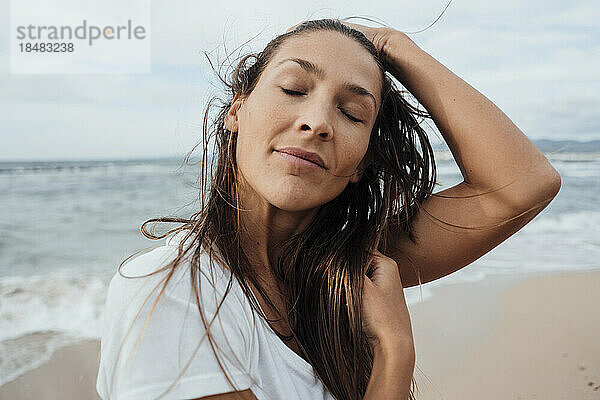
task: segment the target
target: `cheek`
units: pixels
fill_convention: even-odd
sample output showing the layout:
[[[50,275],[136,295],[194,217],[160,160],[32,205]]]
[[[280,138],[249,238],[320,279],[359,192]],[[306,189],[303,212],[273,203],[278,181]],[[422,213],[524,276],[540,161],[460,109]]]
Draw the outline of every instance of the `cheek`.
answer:
[[[263,142],[252,132],[244,132],[240,131],[238,134],[236,149],[236,159],[239,172],[244,176],[249,179],[263,168],[264,162],[262,153],[264,149]]]
[[[245,107],[240,115],[236,154],[239,169],[242,173],[248,177],[252,175],[265,176],[274,166],[271,151],[274,146],[285,144],[276,138],[280,133],[290,129],[290,110],[273,102],[268,102],[265,95],[265,101],[259,103],[253,102]]]
[[[369,143],[368,139],[354,137],[354,138],[345,145],[341,152],[340,160],[340,164],[341,168],[347,175],[353,173],[356,169],[366,153]]]
[[[243,140],[251,142],[258,146],[265,143],[271,144],[274,135],[283,130],[289,122],[290,110],[275,103],[266,100],[259,104],[253,103],[248,105],[243,111],[239,118],[239,140]]]

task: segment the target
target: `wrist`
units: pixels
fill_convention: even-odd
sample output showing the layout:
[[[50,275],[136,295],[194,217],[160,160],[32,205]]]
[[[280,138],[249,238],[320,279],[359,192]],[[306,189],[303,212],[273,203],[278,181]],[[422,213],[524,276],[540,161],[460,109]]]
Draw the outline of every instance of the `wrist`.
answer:
[[[411,340],[405,339],[399,340],[393,339],[395,340],[379,340],[373,346],[374,358],[381,360],[386,364],[414,366],[416,357],[414,342]]]
[[[378,344],[374,346],[374,353],[373,368],[367,389],[363,400],[388,399],[406,399],[411,398],[410,396],[415,365],[414,352],[411,351],[411,346],[406,343],[394,346],[388,343]]]

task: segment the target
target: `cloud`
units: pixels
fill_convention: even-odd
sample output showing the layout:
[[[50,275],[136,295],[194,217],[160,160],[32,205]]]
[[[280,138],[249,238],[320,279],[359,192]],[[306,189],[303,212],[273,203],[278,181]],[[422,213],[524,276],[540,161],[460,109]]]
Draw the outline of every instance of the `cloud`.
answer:
[[[229,52],[240,46],[240,53],[259,50],[278,33],[304,19],[358,15],[375,16],[400,30],[418,30],[430,24],[446,5],[447,1],[424,1],[417,6],[406,1],[375,4],[331,2],[326,9],[315,2],[283,3],[272,1],[251,2],[231,1],[214,5],[196,1],[172,2],[152,2],[152,74],[72,74],[18,75],[9,73],[8,30],[0,30],[0,106],[4,110],[0,120],[0,158],[126,157],[182,154],[197,141],[205,102],[219,85],[201,50],[212,51],[215,62],[224,61],[226,47]],[[596,2],[521,1],[487,2],[470,0],[452,3],[442,18],[428,31],[410,36],[418,45],[492,100],[531,138],[588,139],[600,138],[600,118],[595,110],[600,109],[599,84],[600,47],[597,43],[598,32]],[[0,24],[9,25],[8,0],[0,2]]]

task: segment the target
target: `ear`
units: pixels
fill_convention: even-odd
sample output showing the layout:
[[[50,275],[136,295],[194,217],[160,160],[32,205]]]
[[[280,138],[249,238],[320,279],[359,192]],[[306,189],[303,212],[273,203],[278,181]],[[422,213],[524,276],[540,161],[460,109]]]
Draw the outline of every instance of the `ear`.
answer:
[[[237,92],[232,100],[232,104],[229,109],[224,119],[224,124],[226,129],[232,132],[237,132],[239,129],[238,118],[237,114],[244,100]]]
[[[354,173],[350,178],[350,182],[355,184],[359,182],[362,177],[363,174],[365,169],[370,165],[372,160],[372,156],[370,148],[367,151],[367,152],[357,167],[356,171]]]

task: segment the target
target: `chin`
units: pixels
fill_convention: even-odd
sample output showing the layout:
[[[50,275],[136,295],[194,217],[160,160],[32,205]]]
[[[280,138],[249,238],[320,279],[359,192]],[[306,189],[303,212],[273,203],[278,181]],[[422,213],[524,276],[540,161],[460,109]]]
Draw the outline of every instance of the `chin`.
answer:
[[[283,211],[296,212],[306,211],[312,209],[321,205],[322,204],[307,200],[306,198],[284,198],[280,196],[275,196],[277,197],[269,201],[273,206]]]
[[[315,192],[308,192],[304,190],[295,190],[288,185],[285,189],[275,192],[265,197],[269,203],[281,210],[293,212],[306,211],[322,205],[323,203],[314,196]]]

